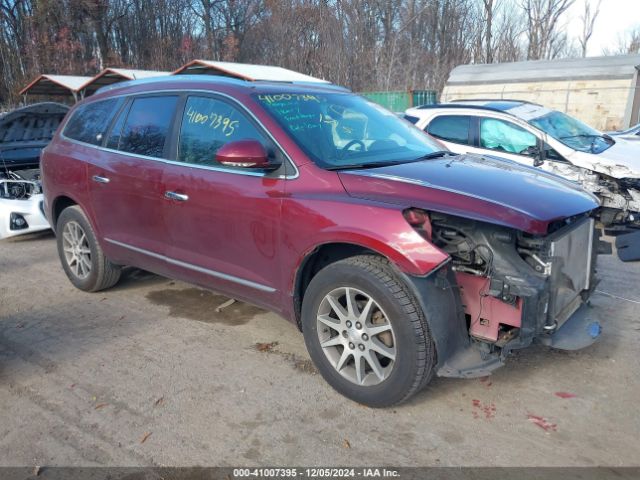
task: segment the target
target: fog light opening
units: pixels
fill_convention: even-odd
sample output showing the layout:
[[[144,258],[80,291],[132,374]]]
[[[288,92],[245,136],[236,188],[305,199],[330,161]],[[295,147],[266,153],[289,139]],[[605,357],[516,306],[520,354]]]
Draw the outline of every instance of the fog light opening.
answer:
[[[13,212],[10,215],[10,230],[21,230],[26,229],[29,227],[28,223],[24,217],[20,214]]]

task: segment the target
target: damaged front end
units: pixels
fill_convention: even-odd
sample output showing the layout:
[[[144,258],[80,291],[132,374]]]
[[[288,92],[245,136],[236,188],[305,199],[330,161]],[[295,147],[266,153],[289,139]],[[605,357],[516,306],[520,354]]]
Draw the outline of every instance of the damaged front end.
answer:
[[[45,230],[50,228],[49,224],[45,217],[43,204],[44,200],[40,178],[39,169],[24,169],[0,172],[0,239]]]
[[[430,216],[432,242],[451,256],[451,262],[439,274],[441,287],[459,291],[460,317],[464,315],[467,338],[450,351],[447,358],[440,364],[438,374],[442,376],[464,377],[483,376],[500,366],[511,350],[524,348],[535,342],[561,349],[578,349],[591,345],[600,334],[600,325],[593,317],[587,302],[596,285],[595,268],[599,236],[594,219],[587,214],[579,215],[551,225],[547,236],[532,235],[509,228],[433,212]]]

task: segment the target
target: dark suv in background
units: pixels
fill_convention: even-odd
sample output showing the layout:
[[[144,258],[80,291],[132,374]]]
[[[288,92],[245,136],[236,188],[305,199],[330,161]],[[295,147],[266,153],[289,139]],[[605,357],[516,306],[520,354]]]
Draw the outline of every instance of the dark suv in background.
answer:
[[[591,214],[599,205],[593,196],[561,178],[509,162],[449,153],[407,122],[360,97],[335,86],[269,82],[254,82],[203,76],[129,82],[101,92],[75,106],[42,158],[47,214],[56,231],[61,263],[72,284],[88,292],[114,286],[125,264],[206,287],[276,312],[301,328],[311,357],[326,380],[350,399],[376,407],[395,405],[419,391],[434,374],[457,377],[484,376],[502,364],[508,353],[537,341],[554,347],[574,349],[591,344],[601,331],[586,303],[594,287],[597,234]]]

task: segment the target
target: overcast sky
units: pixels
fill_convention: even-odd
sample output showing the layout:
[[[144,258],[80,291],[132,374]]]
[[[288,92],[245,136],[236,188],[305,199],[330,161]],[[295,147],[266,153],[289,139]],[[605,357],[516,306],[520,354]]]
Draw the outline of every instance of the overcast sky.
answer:
[[[604,48],[613,47],[619,42],[617,40],[619,35],[623,35],[625,31],[631,28],[635,25],[640,25],[640,0],[602,0],[600,12],[595,24],[593,35],[588,45],[588,56],[595,56],[601,55]],[[572,37],[578,37],[581,30],[581,23],[580,18],[583,12],[584,0],[576,0],[566,19],[568,33]],[[598,0],[591,0],[591,4],[595,4]]]

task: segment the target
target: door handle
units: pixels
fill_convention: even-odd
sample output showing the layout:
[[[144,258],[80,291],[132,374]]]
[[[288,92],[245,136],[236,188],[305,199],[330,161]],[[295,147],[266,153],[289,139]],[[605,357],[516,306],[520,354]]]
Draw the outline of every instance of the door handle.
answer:
[[[179,201],[182,202],[186,201],[189,199],[188,195],[175,192],[171,191],[166,191],[164,195],[166,199]]]
[[[96,175],[95,174],[92,178],[92,180],[98,183],[101,183],[106,184],[110,182],[110,180],[109,178]]]

